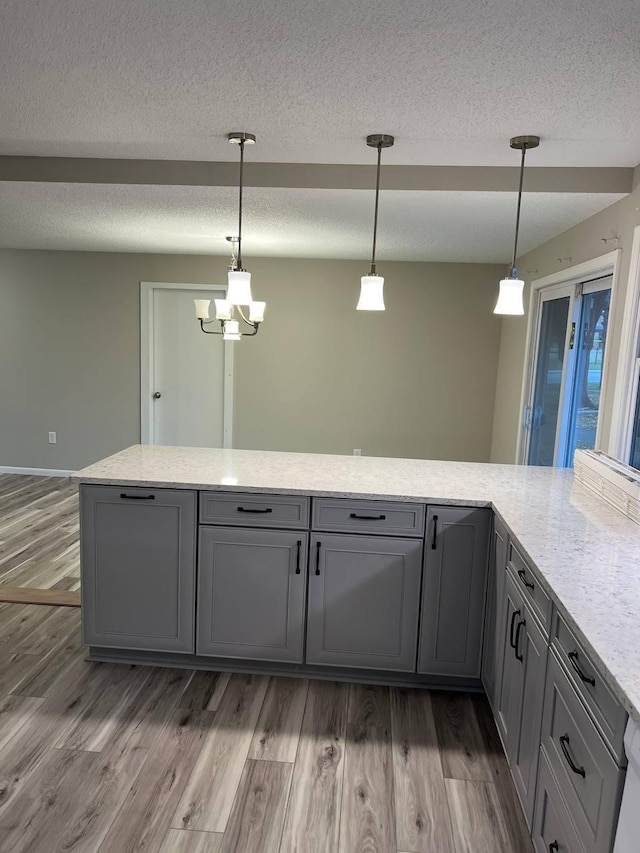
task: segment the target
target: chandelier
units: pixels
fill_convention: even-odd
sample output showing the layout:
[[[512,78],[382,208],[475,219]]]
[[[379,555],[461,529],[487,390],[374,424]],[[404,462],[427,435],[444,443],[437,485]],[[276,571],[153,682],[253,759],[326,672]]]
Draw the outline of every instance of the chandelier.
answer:
[[[225,299],[215,299],[216,315],[214,319],[209,319],[210,300],[194,299],[196,317],[200,323],[201,330],[206,334],[222,335],[225,341],[238,341],[245,336],[255,336],[264,318],[266,302],[253,300],[251,290],[251,274],[242,266],[242,234],[244,155],[245,145],[253,145],[256,141],[255,135],[247,132],[234,132],[227,134],[229,143],[238,145],[240,151],[239,174],[238,237],[226,237],[232,244],[232,254],[228,272],[228,285]],[[221,327],[219,331],[211,330],[206,327],[218,321]],[[252,331],[240,331],[240,322],[249,327]],[[242,307],[248,308],[248,317]]]

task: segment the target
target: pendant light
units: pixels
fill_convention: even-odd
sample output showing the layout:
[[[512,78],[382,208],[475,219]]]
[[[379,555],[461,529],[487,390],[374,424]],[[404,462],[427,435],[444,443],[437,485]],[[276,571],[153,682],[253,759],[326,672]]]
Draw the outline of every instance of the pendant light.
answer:
[[[242,233],[244,154],[245,145],[253,145],[256,141],[256,135],[245,132],[232,132],[227,135],[229,143],[238,145],[240,150],[239,173],[238,236],[225,238],[232,244],[232,253],[228,271],[228,285],[226,297],[222,299],[215,299],[216,313],[215,320],[220,321],[222,331],[210,331],[204,327],[215,321],[209,319],[209,310],[210,300],[194,300],[196,316],[200,323],[201,330],[207,334],[222,334],[225,341],[240,341],[242,336],[255,336],[263,320],[266,303],[261,301],[253,302],[251,290],[251,274],[242,268]],[[234,315],[235,309],[245,324],[252,327],[252,332],[240,332],[240,322]],[[245,316],[241,306],[249,306],[249,318]]]
[[[359,301],[356,310],[385,311],[383,292],[384,278],[376,274],[376,264],[375,260],[377,232],[380,180],[381,162],[381,149],[393,146],[395,140],[393,136],[385,134],[373,134],[366,137],[366,142],[369,147],[378,148],[377,164],[372,254],[369,274],[361,277],[361,285]]]
[[[526,151],[538,147],[541,138],[531,135],[511,137],[510,148],[522,151],[521,160],[514,245],[512,261],[509,276],[501,280],[498,299],[494,310],[494,314],[513,315],[524,315],[523,295],[524,281],[517,276],[516,262],[521,206],[525,159]]]

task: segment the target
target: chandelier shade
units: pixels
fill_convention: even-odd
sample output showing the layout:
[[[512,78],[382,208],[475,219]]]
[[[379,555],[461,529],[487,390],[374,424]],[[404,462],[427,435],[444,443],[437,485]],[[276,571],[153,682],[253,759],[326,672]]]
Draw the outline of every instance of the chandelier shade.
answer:
[[[361,276],[361,283],[360,296],[355,310],[368,311],[385,311],[385,306],[383,293],[384,277],[376,275]]]

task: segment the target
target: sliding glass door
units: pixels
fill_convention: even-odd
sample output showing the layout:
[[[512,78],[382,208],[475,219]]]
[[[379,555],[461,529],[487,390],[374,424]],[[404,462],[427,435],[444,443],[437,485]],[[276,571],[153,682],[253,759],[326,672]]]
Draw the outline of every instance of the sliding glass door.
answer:
[[[595,449],[604,371],[604,356],[611,296],[610,283],[607,288],[587,291],[586,285],[582,295],[576,340],[577,353],[570,406],[568,434],[562,463],[564,467],[572,467],[575,449]]]
[[[528,465],[549,466],[554,465],[562,393],[565,376],[565,359],[567,352],[567,328],[573,294],[572,288],[569,294],[555,295],[548,294],[543,297],[541,309],[537,359],[535,374],[533,400],[528,412],[526,424],[530,431]]]
[[[528,465],[572,467],[575,449],[593,449],[596,445],[604,375],[605,351],[611,292],[611,276],[591,282],[550,288],[541,292],[539,299],[532,379],[529,401],[525,408],[524,419],[526,459]]]

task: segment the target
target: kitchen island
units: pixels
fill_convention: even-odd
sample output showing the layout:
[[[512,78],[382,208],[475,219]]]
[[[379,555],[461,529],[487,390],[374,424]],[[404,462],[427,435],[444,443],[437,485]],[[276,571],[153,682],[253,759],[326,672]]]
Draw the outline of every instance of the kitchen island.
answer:
[[[609,851],[626,765],[622,740],[627,712],[635,723],[640,722],[640,528],[574,481],[572,471],[499,465],[250,451],[136,446],[76,473],[82,496],[83,630],[92,658],[213,668],[252,669],[401,684],[476,687],[484,683],[535,844],[543,852],[564,831],[566,850]]]

